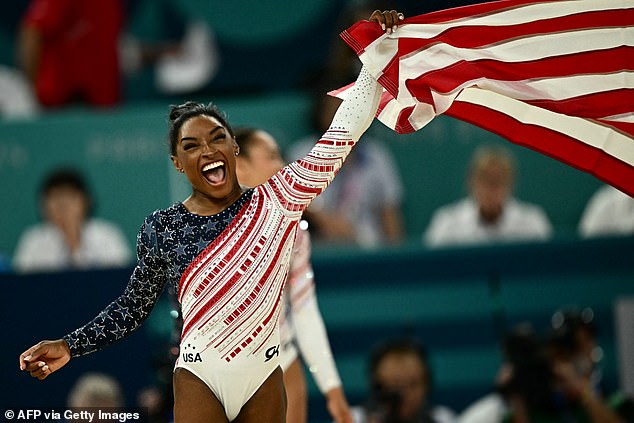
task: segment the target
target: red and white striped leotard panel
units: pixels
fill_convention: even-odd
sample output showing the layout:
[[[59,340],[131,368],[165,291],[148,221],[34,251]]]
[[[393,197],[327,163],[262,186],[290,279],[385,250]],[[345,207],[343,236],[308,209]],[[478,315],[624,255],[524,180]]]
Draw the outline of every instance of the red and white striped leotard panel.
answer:
[[[344,101],[337,111],[331,127],[306,157],[288,165],[261,186],[256,187],[251,199],[223,232],[196,258],[184,273],[179,284],[179,294],[184,322],[182,340],[194,332],[208,339],[206,348],[215,348],[227,363],[240,354],[257,355],[273,334],[279,339],[278,326],[281,292],[288,274],[290,259],[298,222],[309,203],[329,185],[353,146],[372,121],[381,91],[375,81],[363,70],[357,82],[357,98]]]

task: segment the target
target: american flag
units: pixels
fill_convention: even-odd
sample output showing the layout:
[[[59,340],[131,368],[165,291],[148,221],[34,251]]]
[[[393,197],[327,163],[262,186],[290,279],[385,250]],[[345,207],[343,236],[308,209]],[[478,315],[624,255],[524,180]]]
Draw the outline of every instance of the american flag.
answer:
[[[434,12],[405,19],[395,33],[387,34],[375,23],[364,21],[357,23],[342,33],[342,37],[355,51],[363,63],[382,85],[385,91],[376,117],[399,134],[417,131],[439,114],[452,116],[496,133],[512,142],[535,150],[589,173],[634,197],[634,0],[568,0],[556,1],[502,0]],[[343,97],[346,91],[345,87],[334,94]]]

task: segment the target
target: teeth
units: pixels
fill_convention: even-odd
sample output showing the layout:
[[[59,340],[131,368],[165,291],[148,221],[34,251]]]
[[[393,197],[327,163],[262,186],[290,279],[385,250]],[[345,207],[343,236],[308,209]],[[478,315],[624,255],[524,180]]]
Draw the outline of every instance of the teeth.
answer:
[[[202,171],[205,172],[214,169],[223,165],[223,162],[221,161],[217,161],[212,163],[211,163],[203,167]]]

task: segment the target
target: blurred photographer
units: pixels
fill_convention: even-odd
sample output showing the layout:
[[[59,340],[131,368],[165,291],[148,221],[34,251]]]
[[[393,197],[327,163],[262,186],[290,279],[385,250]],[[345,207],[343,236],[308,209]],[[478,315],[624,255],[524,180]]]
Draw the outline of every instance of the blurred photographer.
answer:
[[[453,411],[443,406],[429,404],[429,400],[432,383],[431,371],[429,367],[426,350],[423,345],[413,339],[406,338],[385,341],[373,350],[370,358],[369,369],[371,388],[369,399],[364,407],[356,407],[352,409],[355,423],[455,423],[455,416]]]
[[[553,326],[545,336],[538,335],[529,324],[518,325],[504,339],[502,348],[504,359],[496,381],[496,392],[481,399],[466,409],[460,416],[459,423],[634,423],[634,402],[618,394],[607,397],[601,395],[598,385],[600,377],[597,364],[601,357],[601,352],[596,343],[596,329],[588,317],[567,312],[553,317]]]
[[[531,326],[527,325],[520,325],[508,334],[503,343],[503,352],[505,360],[497,379],[497,390],[505,400],[508,408],[502,421],[518,423],[533,422],[533,411],[539,410],[539,413],[549,414],[554,413],[556,407],[551,396],[553,375],[546,349],[540,339]]]
[[[552,378],[551,370],[537,334],[531,324],[523,323],[516,326],[506,334],[501,343],[502,362],[496,376],[493,392],[477,400],[466,408],[460,415],[458,419],[458,423],[490,423],[515,422],[527,422],[531,421],[526,417],[527,408],[548,408],[550,396],[548,387]],[[515,416],[515,421],[511,416]]]
[[[604,393],[600,387],[600,372],[597,365],[602,356],[602,352],[596,341],[597,330],[592,321],[594,316],[589,308],[580,312],[574,311],[558,312],[553,317],[553,329],[546,340],[553,376],[553,394],[559,414],[564,422],[623,423],[634,423],[634,401],[618,393]]]

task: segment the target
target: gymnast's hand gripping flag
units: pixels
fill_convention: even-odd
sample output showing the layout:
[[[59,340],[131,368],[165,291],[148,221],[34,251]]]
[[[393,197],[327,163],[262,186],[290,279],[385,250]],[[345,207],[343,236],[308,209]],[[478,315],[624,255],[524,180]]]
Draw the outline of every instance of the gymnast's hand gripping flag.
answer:
[[[342,33],[342,37],[355,51],[365,66],[385,89],[377,114],[378,119],[398,133],[417,131],[441,113],[472,123],[497,134],[512,142],[532,149],[588,172],[634,197],[634,0],[568,0],[556,1],[502,0],[439,11],[405,19],[395,33],[387,34],[374,23],[361,21]],[[348,86],[330,94],[344,97]]]

